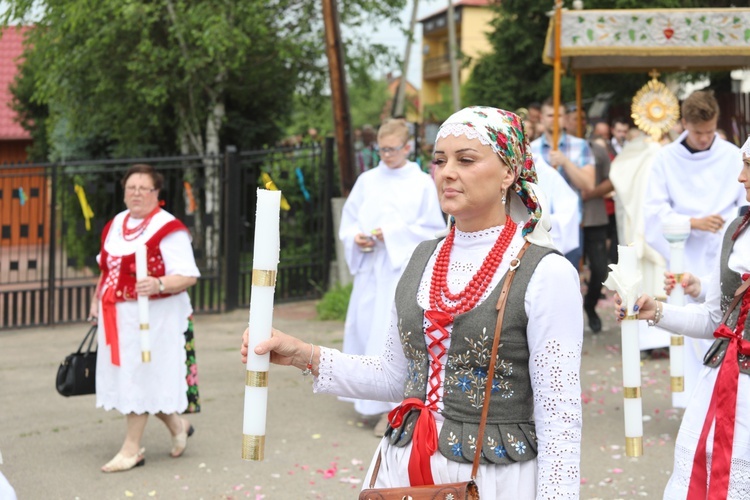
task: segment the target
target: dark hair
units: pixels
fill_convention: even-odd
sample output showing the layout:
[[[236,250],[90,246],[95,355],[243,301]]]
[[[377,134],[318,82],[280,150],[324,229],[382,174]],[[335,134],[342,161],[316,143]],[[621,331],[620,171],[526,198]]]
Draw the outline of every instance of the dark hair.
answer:
[[[554,108],[554,97],[550,96],[543,101],[541,106],[544,107]],[[561,100],[560,102],[560,106],[562,109],[562,114],[567,114],[568,110],[565,103]]]
[[[122,179],[121,184],[124,189],[129,178],[129,177],[135,174],[144,174],[150,176],[154,185],[154,189],[161,190],[163,185],[163,176],[150,165],[146,164],[133,164],[126,172]]]
[[[534,109],[539,110],[541,109],[541,105],[540,103],[535,101],[535,102],[530,103],[527,107],[528,110]]]
[[[719,107],[712,91],[695,91],[681,104],[681,114],[685,121],[689,123],[698,123],[710,121],[719,116]]]
[[[612,127],[617,124],[624,124],[630,126],[630,124],[628,120],[622,116],[617,116],[612,119],[611,123]]]

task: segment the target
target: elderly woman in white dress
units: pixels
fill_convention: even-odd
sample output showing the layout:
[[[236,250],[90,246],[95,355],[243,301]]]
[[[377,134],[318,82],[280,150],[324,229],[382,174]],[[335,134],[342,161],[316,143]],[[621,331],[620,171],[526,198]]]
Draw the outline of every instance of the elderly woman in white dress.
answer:
[[[482,498],[578,498],[581,418],[579,374],[583,324],[577,272],[553,247],[540,193],[535,193],[536,176],[528,142],[517,114],[486,107],[469,107],[451,116],[440,128],[434,150],[435,181],[442,210],[456,219],[446,237],[421,243],[415,251],[398,285],[385,350],[379,357],[346,355],[336,350],[315,346],[274,329],[272,338],[255,346],[255,354],[271,353],[271,362],[303,369],[309,366],[315,378],[314,391],[342,396],[408,402],[391,411],[389,428],[376,453],[382,460],[374,487],[403,487],[465,481],[470,478],[476,445],[473,441],[481,415],[500,290],[510,264],[528,242],[508,295],[493,381],[482,456],[476,481]],[[415,432],[415,428],[436,429],[436,434]],[[247,354],[247,331],[241,349],[243,359]],[[365,484],[369,484],[374,468],[374,459]]]
[[[118,214],[104,227],[100,254],[96,257],[102,272],[90,313],[91,319],[99,323],[96,381],[96,405],[107,410],[116,410],[126,415],[127,429],[125,439],[118,453],[101,470],[105,472],[125,471],[146,463],[141,440],[150,413],[165,423],[172,437],[171,456],[177,458],[183,454],[194,427],[180,415],[188,406],[187,395],[185,333],[189,329],[192,307],[186,289],[195,283],[200,274],[195,262],[188,230],[180,221],[159,206],[159,193],[164,179],[149,165],[139,164],[131,167],[122,179],[127,209]],[[137,300],[138,295],[149,295],[149,310],[151,361],[147,363],[141,361],[140,328]],[[135,251],[144,244],[147,250],[148,277],[135,280]]]

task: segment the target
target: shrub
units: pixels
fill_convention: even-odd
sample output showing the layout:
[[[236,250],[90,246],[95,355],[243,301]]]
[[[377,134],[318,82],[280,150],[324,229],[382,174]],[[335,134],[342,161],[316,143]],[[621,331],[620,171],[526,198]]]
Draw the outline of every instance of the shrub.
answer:
[[[340,285],[336,285],[327,292],[324,295],[316,307],[318,315],[318,319],[323,320],[336,320],[345,321],[347,310],[352,290],[352,283],[344,286]]]

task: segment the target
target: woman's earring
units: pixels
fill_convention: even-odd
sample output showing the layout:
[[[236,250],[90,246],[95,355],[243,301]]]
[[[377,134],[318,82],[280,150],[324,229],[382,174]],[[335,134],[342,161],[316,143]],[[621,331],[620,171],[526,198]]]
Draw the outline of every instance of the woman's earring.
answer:
[[[505,190],[501,190],[502,197],[501,202],[503,204],[507,203],[506,202]]]

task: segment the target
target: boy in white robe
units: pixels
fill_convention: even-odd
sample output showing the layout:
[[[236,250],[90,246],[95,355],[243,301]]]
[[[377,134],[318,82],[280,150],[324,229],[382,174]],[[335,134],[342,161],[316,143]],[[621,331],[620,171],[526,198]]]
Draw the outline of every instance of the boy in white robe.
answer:
[[[747,204],[743,185],[733,185],[727,181],[738,177],[742,162],[740,149],[717,136],[716,131],[719,112],[718,103],[711,92],[695,91],[681,105],[682,124],[686,130],[675,141],[658,152],[653,162],[644,200],[645,234],[647,243],[669,261],[670,253],[669,245],[662,232],[663,223],[677,223],[689,220],[691,231],[685,245],[684,255],[685,271],[701,277],[709,274],[711,264],[716,262],[726,224],[736,217],[739,206]],[[684,407],[694,388],[706,350],[710,347],[711,341],[685,338],[685,390],[679,397],[677,392],[672,403],[678,407]]]
[[[343,208],[339,237],[344,245],[346,261],[354,278],[353,288],[346,316],[343,353],[361,355],[378,355],[383,351],[396,287],[401,274],[413,251],[420,242],[433,238],[446,225],[439,204],[434,182],[417,164],[408,160],[410,149],[408,128],[404,120],[389,120],[382,124],[378,132],[378,144],[381,160],[376,168],[366,171],[359,176]],[[387,423],[387,413],[396,405],[378,401],[355,400],[355,411],[364,416],[383,415],[374,432],[382,436]]]

